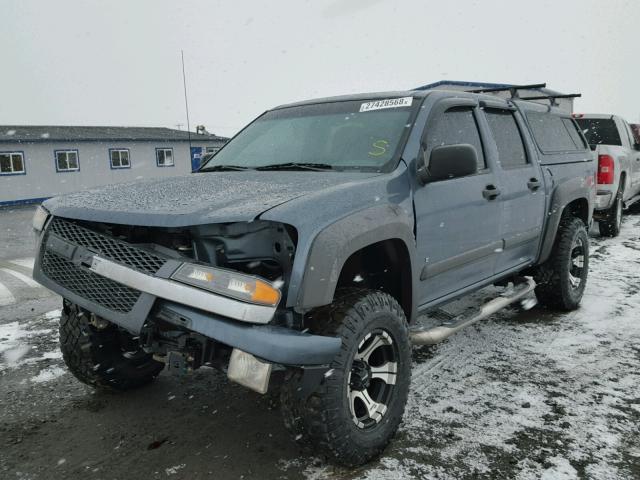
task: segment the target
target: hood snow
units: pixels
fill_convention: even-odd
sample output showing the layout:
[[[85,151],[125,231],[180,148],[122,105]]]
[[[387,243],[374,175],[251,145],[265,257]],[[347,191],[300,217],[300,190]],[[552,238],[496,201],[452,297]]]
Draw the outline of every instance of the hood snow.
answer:
[[[374,173],[332,172],[304,172],[278,171],[268,172],[249,171],[245,172],[210,172],[163,179],[156,179],[133,183],[111,185],[55,198],[45,202],[44,206],[54,215],[91,221],[149,226],[175,227],[222,222],[252,221],[263,212],[288,201],[317,191],[378,175]]]

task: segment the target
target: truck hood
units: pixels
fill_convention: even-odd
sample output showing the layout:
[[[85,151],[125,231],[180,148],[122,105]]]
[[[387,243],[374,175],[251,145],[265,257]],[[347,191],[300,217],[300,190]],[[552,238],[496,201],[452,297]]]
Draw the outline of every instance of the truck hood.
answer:
[[[146,180],[134,183],[116,184],[50,199],[43,204],[53,215],[82,220],[131,225],[169,227],[179,227],[203,224],[251,221],[267,210],[296,198],[321,190],[353,182],[357,183],[380,174],[376,173],[344,172],[244,171],[240,172],[211,172],[161,179]]]

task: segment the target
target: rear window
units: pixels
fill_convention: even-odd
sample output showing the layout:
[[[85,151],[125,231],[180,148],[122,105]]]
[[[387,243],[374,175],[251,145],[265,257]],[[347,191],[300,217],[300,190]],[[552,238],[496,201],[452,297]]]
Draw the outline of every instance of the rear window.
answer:
[[[570,119],[561,117],[550,113],[528,112],[527,117],[534,137],[540,149],[544,153],[578,151],[582,151],[586,148],[574,126],[572,131],[568,128],[573,125]]]
[[[590,145],[597,145],[601,144],[610,145],[622,145],[620,135],[613,119],[601,119],[581,118],[576,120]]]

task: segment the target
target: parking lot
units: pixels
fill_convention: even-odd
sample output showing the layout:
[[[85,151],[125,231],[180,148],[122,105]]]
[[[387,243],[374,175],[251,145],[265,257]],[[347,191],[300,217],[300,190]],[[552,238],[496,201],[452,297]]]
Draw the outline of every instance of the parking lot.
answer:
[[[632,212],[624,220],[621,236],[607,240],[592,232],[590,277],[581,309],[561,316],[537,307],[525,312],[508,310],[458,334],[438,346],[415,348],[411,396],[400,431],[381,459],[359,469],[347,470],[326,464],[323,459],[299,450],[285,431],[279,414],[277,387],[264,397],[229,383],[224,375],[207,368],[185,377],[162,375],[153,385],[121,396],[94,392],[67,373],[56,345],[60,298],[33,283],[28,274],[33,261],[32,208],[0,209],[0,478],[19,479],[87,478],[91,479],[196,478],[337,478],[533,478],[640,479],[640,214]]]

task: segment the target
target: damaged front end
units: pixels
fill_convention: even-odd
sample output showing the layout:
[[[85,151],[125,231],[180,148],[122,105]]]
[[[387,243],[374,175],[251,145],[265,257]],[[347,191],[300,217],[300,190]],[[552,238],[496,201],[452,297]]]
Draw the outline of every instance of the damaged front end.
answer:
[[[141,346],[157,360],[163,361],[171,372],[180,373],[196,369],[204,365],[228,368],[230,378],[264,394],[271,370],[271,364],[302,367],[328,365],[340,347],[339,339],[303,333],[303,317],[284,307],[297,241],[297,231],[289,225],[273,222],[259,221],[174,228],[146,227],[90,222],[53,217],[40,237],[39,252],[34,269],[34,278],[69,301],[139,337]]]

